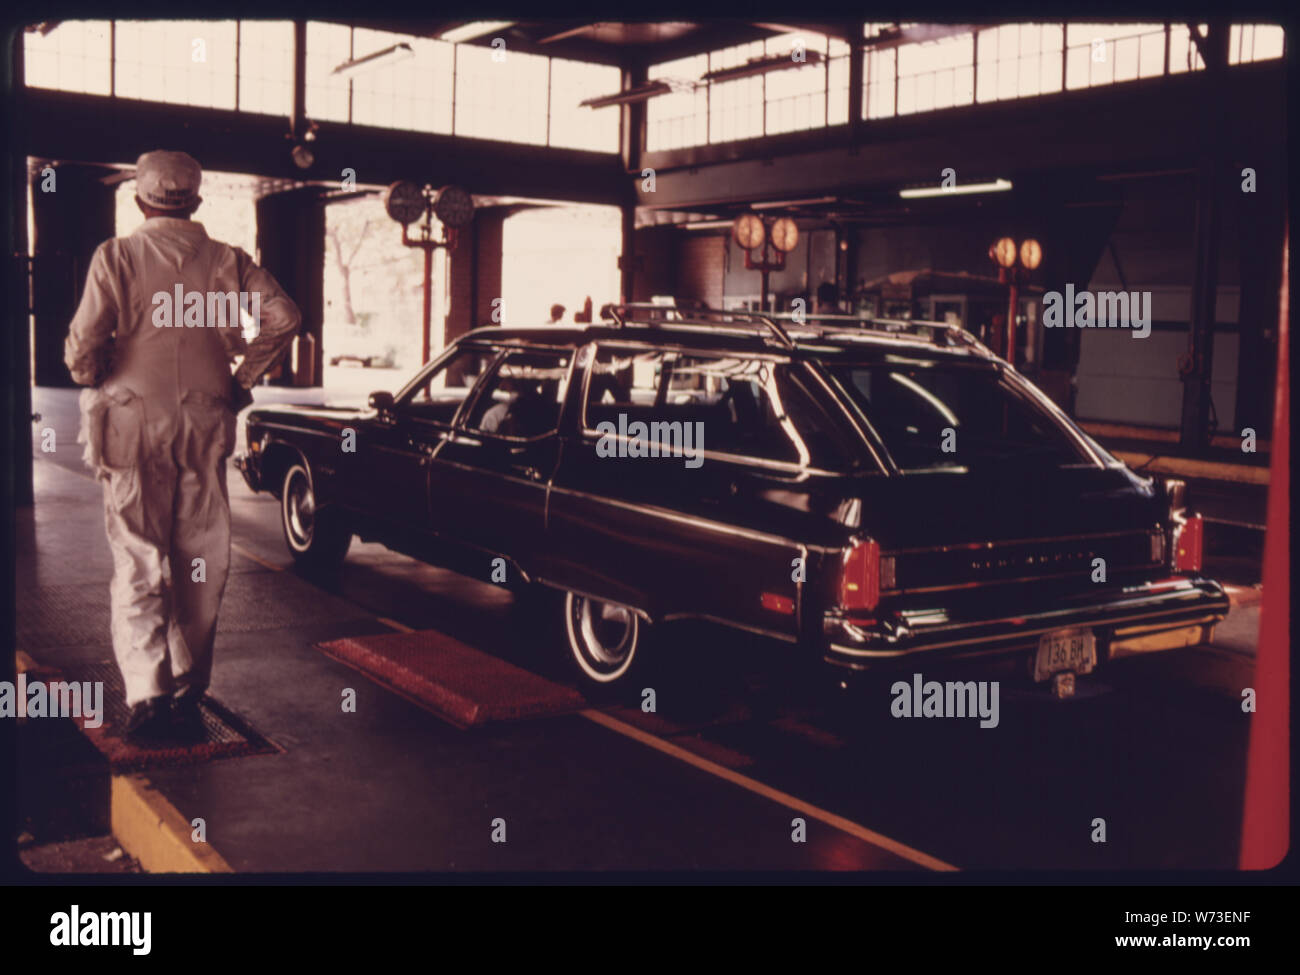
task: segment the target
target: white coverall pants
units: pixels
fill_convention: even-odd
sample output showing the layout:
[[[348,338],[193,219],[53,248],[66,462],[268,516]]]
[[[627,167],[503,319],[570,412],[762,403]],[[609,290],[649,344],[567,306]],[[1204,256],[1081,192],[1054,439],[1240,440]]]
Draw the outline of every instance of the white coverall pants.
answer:
[[[86,461],[103,482],[107,536],[115,559],[111,585],[113,649],[124,680],[128,707],[155,696],[186,692],[200,695],[209,684],[218,611],[226,585],[230,561],[230,517],[226,478],[227,459],[234,448],[235,417],[224,400],[200,391],[189,392],[178,410],[152,404],[131,392],[88,389],[82,392],[83,440],[86,444]]]

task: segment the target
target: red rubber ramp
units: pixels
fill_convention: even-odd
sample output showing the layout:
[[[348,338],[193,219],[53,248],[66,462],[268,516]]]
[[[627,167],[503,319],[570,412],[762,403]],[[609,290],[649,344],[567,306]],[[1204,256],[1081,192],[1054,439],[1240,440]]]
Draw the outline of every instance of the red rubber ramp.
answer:
[[[324,653],[366,674],[378,683],[447,720],[462,730],[493,721],[510,721],[568,713],[585,708],[586,702],[578,691],[559,685],[462,643],[438,631],[419,631],[346,638],[315,645]]]

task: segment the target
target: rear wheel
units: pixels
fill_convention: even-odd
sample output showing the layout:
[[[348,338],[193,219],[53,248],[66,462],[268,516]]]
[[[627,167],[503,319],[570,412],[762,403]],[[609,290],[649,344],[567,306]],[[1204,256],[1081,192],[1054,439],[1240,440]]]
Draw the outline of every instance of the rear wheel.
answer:
[[[566,637],[570,660],[583,682],[590,688],[605,688],[626,683],[626,679],[640,661],[638,653],[644,640],[644,627],[634,611],[621,605],[605,602],[571,592],[566,594],[563,604]]]
[[[315,570],[327,570],[337,568],[342,562],[351,543],[352,533],[345,519],[338,512],[318,507],[310,473],[305,464],[300,462],[291,465],[285,472],[281,492],[281,514],[282,528],[286,544],[296,563],[305,568]]]

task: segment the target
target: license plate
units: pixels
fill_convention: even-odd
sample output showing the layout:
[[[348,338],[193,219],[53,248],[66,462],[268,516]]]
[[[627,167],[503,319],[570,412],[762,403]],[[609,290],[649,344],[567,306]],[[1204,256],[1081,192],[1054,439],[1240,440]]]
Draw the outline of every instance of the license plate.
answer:
[[[1050,631],[1040,637],[1034,668],[1034,680],[1040,682],[1049,679],[1053,674],[1068,671],[1083,674],[1091,672],[1096,665],[1096,643],[1093,631],[1086,629]]]

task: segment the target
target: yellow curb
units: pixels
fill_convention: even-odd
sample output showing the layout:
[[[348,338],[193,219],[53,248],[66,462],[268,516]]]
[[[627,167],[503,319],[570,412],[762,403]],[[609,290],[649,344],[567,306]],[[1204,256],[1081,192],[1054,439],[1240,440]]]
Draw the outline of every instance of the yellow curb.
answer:
[[[1140,473],[1153,473],[1172,474],[1209,479],[1261,485],[1268,485],[1270,481],[1269,470],[1265,468],[1186,458],[1165,457],[1151,454],[1126,452],[1111,452],[1131,468],[1141,468]]]
[[[232,867],[208,844],[191,841],[192,827],[172,804],[140,774],[112,776],[111,785],[111,831],[123,849],[140,863],[144,870],[151,873],[233,873]]]

